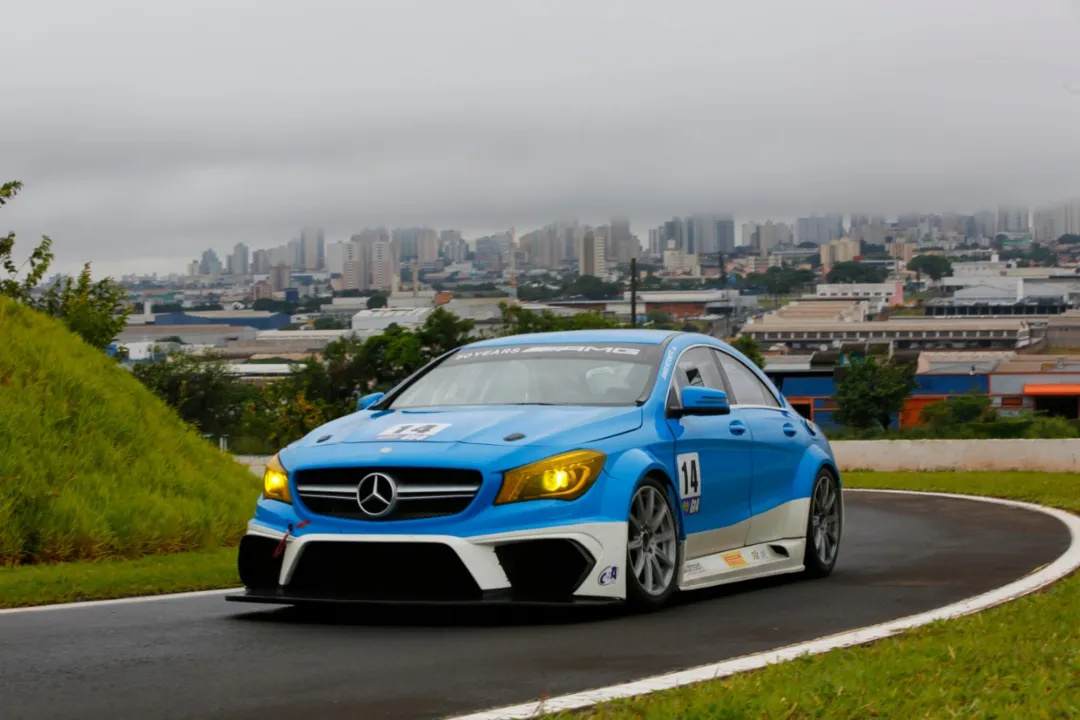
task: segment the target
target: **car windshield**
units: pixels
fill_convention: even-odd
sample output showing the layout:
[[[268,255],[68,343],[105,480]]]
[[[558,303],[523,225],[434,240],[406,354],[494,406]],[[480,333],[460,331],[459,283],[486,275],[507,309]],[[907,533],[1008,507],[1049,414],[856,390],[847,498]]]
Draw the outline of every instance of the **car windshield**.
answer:
[[[390,407],[397,408],[472,405],[507,405],[512,404],[617,406],[632,405],[644,398],[653,378],[659,350],[648,346],[602,344],[547,346],[542,345],[468,349],[460,350],[420,378],[390,403]]]

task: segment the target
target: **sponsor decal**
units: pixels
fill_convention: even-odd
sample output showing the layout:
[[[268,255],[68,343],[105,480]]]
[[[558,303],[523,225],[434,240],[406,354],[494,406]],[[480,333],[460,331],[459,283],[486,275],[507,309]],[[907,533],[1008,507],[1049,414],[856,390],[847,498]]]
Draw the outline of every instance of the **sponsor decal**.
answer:
[[[395,425],[376,435],[374,439],[385,440],[426,440],[451,425],[449,424],[413,423]]]
[[[617,578],[617,566],[614,565],[606,567],[599,576],[598,581],[600,585],[609,585],[614,583]]]
[[[704,571],[704,566],[699,562],[693,561],[685,563],[684,568],[684,576],[700,573]]]
[[[561,353],[566,352],[589,353],[629,356],[638,356],[642,352],[640,348],[626,347],[602,347],[582,345],[569,345],[565,346],[536,346],[497,348],[472,350],[459,353],[453,356],[452,360],[464,360],[483,357],[537,353]]]
[[[700,474],[700,463],[698,453],[686,453],[677,455],[676,462],[676,467],[679,477],[679,492],[683,513],[688,515],[698,513],[700,508],[701,485]]]
[[[751,560],[756,561],[762,561],[767,560],[767,556],[764,550],[751,550],[750,553]]]
[[[674,350],[669,350],[661,371],[661,378],[666,380],[670,375],[676,354]]]
[[[729,553],[722,556],[723,559],[728,566],[734,568],[747,566],[748,564],[741,551],[736,551],[738,552]]]

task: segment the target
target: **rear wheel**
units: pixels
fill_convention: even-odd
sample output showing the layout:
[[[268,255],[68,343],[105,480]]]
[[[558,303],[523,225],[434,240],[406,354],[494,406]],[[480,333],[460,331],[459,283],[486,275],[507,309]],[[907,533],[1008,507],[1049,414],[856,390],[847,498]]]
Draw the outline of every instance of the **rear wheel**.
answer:
[[[835,565],[838,553],[843,521],[839,482],[829,470],[822,470],[817,477],[811,494],[804,559],[805,573],[808,577],[825,577],[831,573]]]
[[[675,516],[667,486],[655,479],[647,477],[641,481],[631,501],[628,519],[627,571],[627,601],[633,608],[647,610],[659,608],[675,592],[681,558],[681,550],[676,529]]]

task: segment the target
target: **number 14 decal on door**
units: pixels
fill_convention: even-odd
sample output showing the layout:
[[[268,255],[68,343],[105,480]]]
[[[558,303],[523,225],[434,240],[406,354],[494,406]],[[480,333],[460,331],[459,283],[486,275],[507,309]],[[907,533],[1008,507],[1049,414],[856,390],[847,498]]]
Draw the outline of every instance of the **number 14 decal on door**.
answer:
[[[695,514],[699,511],[701,490],[700,479],[700,467],[698,453],[677,454],[676,464],[679,477],[679,486],[682,509],[684,514]]]

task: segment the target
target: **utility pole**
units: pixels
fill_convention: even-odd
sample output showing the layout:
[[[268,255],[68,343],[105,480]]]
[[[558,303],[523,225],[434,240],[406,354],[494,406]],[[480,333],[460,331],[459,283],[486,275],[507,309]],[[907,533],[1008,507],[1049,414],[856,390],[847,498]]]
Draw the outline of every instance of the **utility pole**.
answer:
[[[631,328],[636,327],[637,307],[637,265],[636,258],[631,257],[630,266],[630,282],[631,304]]]
[[[516,304],[518,301],[517,278],[516,273],[516,228],[512,225],[509,230],[510,266],[510,282],[512,303]]]

